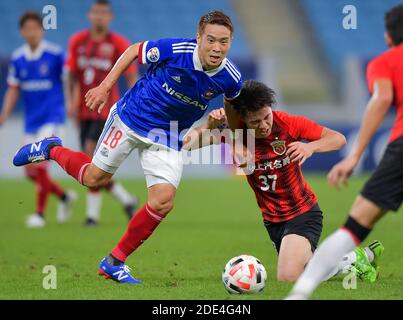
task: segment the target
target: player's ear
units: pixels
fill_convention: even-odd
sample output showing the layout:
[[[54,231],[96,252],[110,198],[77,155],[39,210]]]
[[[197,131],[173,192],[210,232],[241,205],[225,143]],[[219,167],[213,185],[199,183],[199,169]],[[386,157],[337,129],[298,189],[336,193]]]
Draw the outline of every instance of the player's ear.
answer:
[[[200,32],[197,32],[196,37],[197,43],[199,46],[201,38]]]
[[[394,44],[391,37],[390,36],[386,31],[384,34],[384,36],[385,40],[388,47],[390,48],[394,46]]]

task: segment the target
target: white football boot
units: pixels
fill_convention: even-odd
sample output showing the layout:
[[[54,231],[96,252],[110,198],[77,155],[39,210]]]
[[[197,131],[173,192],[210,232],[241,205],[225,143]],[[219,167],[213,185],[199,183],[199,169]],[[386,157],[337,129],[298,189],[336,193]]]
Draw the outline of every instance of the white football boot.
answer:
[[[36,213],[29,215],[26,221],[26,227],[29,228],[41,228],[45,226],[45,222],[44,218]]]

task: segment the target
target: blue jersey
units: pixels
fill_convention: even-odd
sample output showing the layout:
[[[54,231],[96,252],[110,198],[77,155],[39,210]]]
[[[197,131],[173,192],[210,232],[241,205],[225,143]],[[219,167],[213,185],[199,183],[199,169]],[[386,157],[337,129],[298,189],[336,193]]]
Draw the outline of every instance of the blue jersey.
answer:
[[[185,133],[206,111],[210,100],[222,94],[228,99],[232,99],[238,96],[242,85],[241,74],[237,67],[227,58],[215,69],[204,72],[197,52],[198,48],[195,39],[164,39],[156,41],[144,41],[140,46],[138,57],[139,62],[143,64],[147,63],[151,64],[145,75],[117,102],[118,114],[127,126],[142,136],[149,137],[154,141],[176,149],[181,149],[181,141]]]
[[[63,123],[65,119],[64,100],[62,81],[62,77],[64,60],[64,53],[60,47],[43,40],[33,53],[27,44],[14,51],[12,55],[7,80],[9,86],[18,86],[21,92],[24,106],[25,120],[24,127],[26,133],[36,133],[39,128],[44,125],[50,123]]]

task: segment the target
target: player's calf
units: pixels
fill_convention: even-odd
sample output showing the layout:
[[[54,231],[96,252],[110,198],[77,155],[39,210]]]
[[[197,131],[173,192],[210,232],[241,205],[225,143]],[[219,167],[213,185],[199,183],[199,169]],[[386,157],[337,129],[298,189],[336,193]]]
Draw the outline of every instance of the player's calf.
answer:
[[[86,186],[90,188],[100,188],[107,185],[110,181],[113,175],[102,170],[95,165],[91,163],[89,163],[87,167],[82,170],[85,170],[83,174],[82,173],[81,183]]]
[[[277,281],[282,282],[295,282],[301,274],[303,272],[300,272],[294,269],[295,270],[278,270],[277,277]]]

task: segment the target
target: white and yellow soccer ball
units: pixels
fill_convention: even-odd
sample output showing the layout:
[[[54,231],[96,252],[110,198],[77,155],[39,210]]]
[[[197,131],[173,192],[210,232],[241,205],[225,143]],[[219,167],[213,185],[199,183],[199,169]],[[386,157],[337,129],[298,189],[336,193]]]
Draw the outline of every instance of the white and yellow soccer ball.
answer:
[[[222,279],[224,286],[229,293],[240,294],[249,294],[261,292],[264,290],[267,278],[267,274],[264,266],[256,257],[249,255],[241,255],[232,258],[227,263],[222,274]]]

